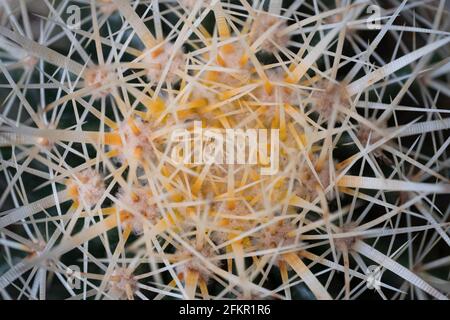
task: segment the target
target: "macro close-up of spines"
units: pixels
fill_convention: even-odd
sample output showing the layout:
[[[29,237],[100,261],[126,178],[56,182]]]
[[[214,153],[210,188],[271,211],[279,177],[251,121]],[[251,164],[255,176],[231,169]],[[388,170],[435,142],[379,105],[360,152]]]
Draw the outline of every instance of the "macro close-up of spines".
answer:
[[[446,0],[89,0],[0,0],[0,300],[449,300],[450,285],[450,2]]]

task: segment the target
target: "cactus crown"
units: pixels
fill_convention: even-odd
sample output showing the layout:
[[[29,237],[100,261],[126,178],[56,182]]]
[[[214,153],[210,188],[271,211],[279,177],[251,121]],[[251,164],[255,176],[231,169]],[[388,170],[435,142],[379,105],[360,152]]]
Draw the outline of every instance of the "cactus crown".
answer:
[[[51,298],[51,288],[63,288],[67,298],[123,299],[146,298],[214,299],[250,297],[283,299],[304,298],[301,292],[308,292],[317,299],[355,299],[363,295],[394,299],[403,297],[446,299],[448,260],[450,208],[445,200],[450,191],[448,151],[449,53],[450,48],[449,13],[441,1],[390,1],[375,24],[367,9],[368,1],[280,1],[194,1],[64,0],[44,5],[42,0],[16,2],[7,0],[0,3],[0,189],[0,297]],[[194,122],[206,130],[274,130],[276,139],[262,140],[266,156],[259,154],[254,162],[234,163],[175,162],[171,155],[175,143],[171,138],[177,129],[195,135]],[[69,255],[80,269],[81,289],[70,288],[63,259]],[[390,276],[379,279],[375,291],[363,285],[371,265],[390,271]],[[66,17],[68,7],[79,9],[80,24],[68,23],[78,16]],[[276,169],[265,175],[260,169],[271,164],[278,144]],[[235,152],[247,155],[251,142]],[[181,143],[193,147],[195,142],[189,138]]]

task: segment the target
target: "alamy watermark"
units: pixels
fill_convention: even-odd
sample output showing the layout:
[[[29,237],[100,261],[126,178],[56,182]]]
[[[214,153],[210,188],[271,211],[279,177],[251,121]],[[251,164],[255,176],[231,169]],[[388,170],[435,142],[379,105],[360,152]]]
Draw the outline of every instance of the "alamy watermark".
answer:
[[[67,285],[72,289],[81,289],[81,276],[80,267],[76,265],[72,265],[67,267],[65,271],[65,275],[67,280]]]
[[[71,5],[67,7],[66,12],[69,15],[66,21],[66,23],[67,27],[71,30],[77,30],[81,28],[81,8],[77,5]]]
[[[367,267],[366,273],[367,277],[366,280],[366,284],[367,288],[372,289],[379,290],[382,284],[381,280],[383,272],[381,266],[371,265]]]
[[[277,173],[279,168],[279,129],[231,129],[203,128],[201,121],[195,121],[193,130],[181,129],[174,130],[171,135],[171,142],[173,146],[171,153],[171,158],[175,163],[182,164],[202,164],[206,165],[219,164],[239,164],[260,165],[260,173],[263,175],[273,175]]]
[[[380,6],[374,4],[370,4],[366,9],[366,13],[371,14],[367,19],[366,22],[367,28],[370,30],[379,30],[382,28],[381,21],[381,10],[382,10]]]

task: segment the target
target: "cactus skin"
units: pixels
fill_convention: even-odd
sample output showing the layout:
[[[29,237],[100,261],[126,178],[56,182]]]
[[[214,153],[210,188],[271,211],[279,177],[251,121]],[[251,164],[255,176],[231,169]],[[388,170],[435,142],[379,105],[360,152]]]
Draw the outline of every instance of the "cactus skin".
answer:
[[[356,299],[448,299],[450,163],[448,157],[450,54],[449,12],[443,0],[424,4],[420,1],[378,1],[212,1],[60,0],[52,4],[39,0],[18,2],[7,0],[0,3],[0,259],[0,298],[5,299]],[[279,169],[274,175],[260,174],[267,161],[259,157],[254,164],[175,163],[171,157],[171,134],[178,129],[193,133],[193,123],[200,122],[205,129],[280,130]],[[80,28],[69,23],[80,8]],[[380,8],[381,19],[376,21],[368,8]],[[272,140],[264,146],[271,150]]]

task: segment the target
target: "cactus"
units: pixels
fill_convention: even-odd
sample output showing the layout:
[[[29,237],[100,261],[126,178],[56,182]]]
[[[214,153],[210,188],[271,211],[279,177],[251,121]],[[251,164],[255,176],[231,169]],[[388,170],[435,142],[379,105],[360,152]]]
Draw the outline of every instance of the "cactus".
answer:
[[[444,0],[423,1],[309,0],[224,0],[200,1],[178,0],[34,0],[1,0],[0,9],[0,298],[5,299],[449,299],[450,238],[448,196],[450,192],[449,169],[450,37],[449,12]],[[224,132],[239,132],[242,144],[232,145],[224,158],[204,158],[213,142],[230,143]],[[227,138],[206,140],[197,150],[197,125]],[[196,161],[181,161],[173,156],[176,144],[184,146],[182,157]],[[175,141],[174,134],[181,132],[184,139]],[[248,151],[258,145],[256,156]]]

